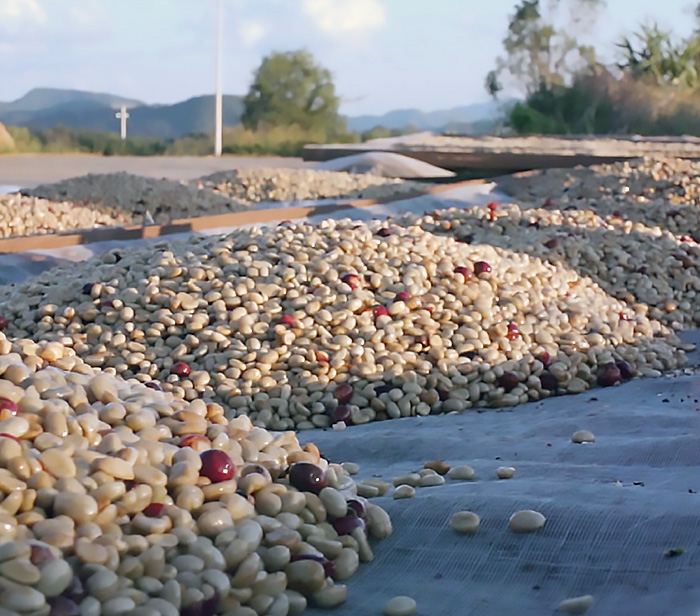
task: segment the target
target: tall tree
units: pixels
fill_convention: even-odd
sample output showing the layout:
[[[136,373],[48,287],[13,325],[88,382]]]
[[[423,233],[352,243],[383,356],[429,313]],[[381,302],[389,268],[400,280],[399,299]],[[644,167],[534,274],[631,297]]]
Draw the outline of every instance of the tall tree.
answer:
[[[626,36],[617,45],[622,51],[622,60],[617,66],[635,79],[650,79],[660,86],[669,86],[681,89],[697,88],[700,83],[699,73],[700,65],[700,33],[696,33],[688,39],[678,42],[674,41],[669,31],[662,31],[656,22],[642,26],[639,32],[634,33],[631,38]]]
[[[264,58],[256,72],[250,89],[244,100],[245,108],[241,123],[247,128],[256,129],[266,126],[296,125],[306,130],[315,129],[331,134],[345,130],[344,121],[339,113],[340,100],[336,93],[330,71],[315,62],[313,56],[305,50],[283,53],[276,52]]]
[[[494,98],[505,85],[510,85],[527,96],[542,88],[566,84],[581,70],[596,63],[593,47],[581,44],[568,30],[580,30],[595,19],[597,9],[603,4],[604,0],[569,0],[569,23],[567,28],[556,26],[561,0],[550,0],[544,10],[539,0],[521,0],[510,17],[507,35],[503,42],[505,55],[497,59],[496,68],[488,73],[485,84],[487,90]]]

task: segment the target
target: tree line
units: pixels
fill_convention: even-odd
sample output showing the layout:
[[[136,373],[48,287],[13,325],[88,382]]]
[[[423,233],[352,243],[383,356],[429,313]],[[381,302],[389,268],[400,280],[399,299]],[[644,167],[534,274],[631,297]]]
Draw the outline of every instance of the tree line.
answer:
[[[503,41],[503,54],[486,77],[485,88],[495,98],[506,89],[519,91],[524,100],[510,108],[505,125],[518,134],[593,134],[700,135],[700,4],[694,9],[694,18],[698,25],[688,38],[680,40],[653,20],[640,25],[637,30],[616,42],[617,57],[614,65],[601,62],[594,48],[581,42],[575,33],[590,32],[596,24],[605,0],[550,0],[545,4],[537,0],[522,0],[515,7],[509,19],[507,34]]]

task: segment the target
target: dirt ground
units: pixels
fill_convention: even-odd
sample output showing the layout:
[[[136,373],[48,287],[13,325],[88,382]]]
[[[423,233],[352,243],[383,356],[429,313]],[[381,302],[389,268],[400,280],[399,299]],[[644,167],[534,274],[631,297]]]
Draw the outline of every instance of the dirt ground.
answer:
[[[240,168],[267,167],[291,167],[298,168],[307,165],[300,158],[224,156],[220,158],[210,157],[146,157],[77,155],[21,154],[21,155],[0,155],[0,185],[16,186],[29,188],[42,183],[50,183],[90,173],[109,173],[123,171],[150,177],[188,180],[218,171]]]

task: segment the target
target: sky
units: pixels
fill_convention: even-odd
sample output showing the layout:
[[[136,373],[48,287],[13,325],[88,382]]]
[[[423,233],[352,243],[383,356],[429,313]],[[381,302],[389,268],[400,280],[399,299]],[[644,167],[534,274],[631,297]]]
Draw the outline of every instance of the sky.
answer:
[[[489,100],[483,86],[485,74],[495,65],[516,0],[266,0],[225,0],[223,86],[227,94],[245,94],[260,60],[270,52],[308,48],[319,62],[332,71],[344,114],[355,115],[409,108],[436,110]],[[0,101],[15,100],[34,87],[70,88],[113,93],[151,103],[171,103],[214,91],[216,0],[0,0]],[[607,60],[614,59],[614,41],[651,17],[679,36],[687,36],[694,26],[691,0],[607,0],[594,29],[584,34]]]

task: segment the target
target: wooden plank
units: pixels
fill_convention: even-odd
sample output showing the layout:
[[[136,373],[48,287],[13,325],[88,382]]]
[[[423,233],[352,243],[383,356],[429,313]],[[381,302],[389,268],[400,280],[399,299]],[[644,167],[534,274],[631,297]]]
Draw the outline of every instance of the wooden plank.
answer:
[[[434,165],[452,170],[474,170],[514,172],[545,168],[567,168],[583,165],[604,164],[637,158],[639,155],[626,155],[608,156],[585,154],[574,154],[507,152],[437,150],[425,148],[397,149],[353,148],[341,146],[326,146],[306,145],[301,156],[307,161],[325,161],[349,155],[380,151],[401,154]]]

